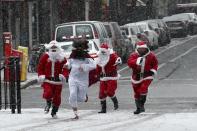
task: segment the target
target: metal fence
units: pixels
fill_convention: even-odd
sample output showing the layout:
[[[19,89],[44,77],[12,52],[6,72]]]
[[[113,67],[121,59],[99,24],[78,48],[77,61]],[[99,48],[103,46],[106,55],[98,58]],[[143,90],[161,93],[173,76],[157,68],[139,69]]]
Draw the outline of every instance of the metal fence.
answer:
[[[16,108],[17,109],[17,113],[21,113],[21,96],[20,79],[20,58],[18,57],[10,57],[3,62],[5,63],[0,63],[0,73],[1,71],[0,78],[0,110],[4,108],[5,109],[11,109],[11,113],[15,113]]]

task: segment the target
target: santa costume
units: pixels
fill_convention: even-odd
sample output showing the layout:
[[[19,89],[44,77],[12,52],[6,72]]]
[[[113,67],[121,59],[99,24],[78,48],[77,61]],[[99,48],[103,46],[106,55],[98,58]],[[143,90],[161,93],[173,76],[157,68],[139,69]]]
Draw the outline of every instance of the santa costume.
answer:
[[[98,54],[97,65],[97,72],[100,77],[100,86],[99,97],[101,105],[101,111],[98,113],[106,113],[106,98],[109,97],[110,97],[114,104],[114,108],[115,110],[118,109],[118,102],[117,98],[115,94],[115,92],[117,88],[117,81],[119,78],[120,77],[118,73],[117,72],[117,65],[122,63],[121,58],[114,52],[109,47],[107,43],[103,43],[100,47],[100,50]]]
[[[158,61],[154,53],[150,51],[146,44],[142,41],[138,42],[137,41],[136,51],[130,55],[127,62],[128,66],[132,69],[132,75],[131,79],[134,92],[134,96],[137,110],[133,113],[136,114],[138,114],[145,111],[144,106],[144,105],[146,101],[146,97],[148,92],[148,88],[157,73],[158,63]],[[144,50],[143,52],[139,51],[143,49]]]
[[[49,51],[43,54],[40,59],[39,61],[38,68],[38,82],[40,82],[42,87],[43,87],[43,98],[46,99],[47,104],[45,108],[45,113],[48,113],[50,109],[51,105],[52,106],[52,110],[51,113],[52,117],[56,118],[56,113],[61,103],[61,99],[62,83],[65,79],[66,75],[65,77],[62,73],[63,66],[67,61],[65,57],[63,52],[56,41],[51,41],[46,47]]]
[[[79,39],[75,39],[73,42],[73,47],[72,52],[69,59],[65,66],[66,66],[66,68],[70,70],[68,82],[69,84],[69,92],[70,90],[69,102],[74,112],[75,116],[73,119],[78,119],[79,117],[77,112],[78,108],[78,102],[86,102],[87,100],[87,91],[89,84],[89,72],[94,69],[96,68],[96,66],[95,62],[90,56],[88,53],[87,48],[88,50],[88,41],[83,38]]]

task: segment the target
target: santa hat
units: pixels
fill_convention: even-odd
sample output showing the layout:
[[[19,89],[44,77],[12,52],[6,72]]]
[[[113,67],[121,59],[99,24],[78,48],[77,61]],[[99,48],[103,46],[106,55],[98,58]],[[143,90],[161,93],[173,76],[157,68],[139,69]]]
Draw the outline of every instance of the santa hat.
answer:
[[[143,41],[140,41],[136,43],[136,49],[143,48],[147,48],[148,50],[148,48],[147,44]]]
[[[57,41],[53,40],[50,42],[50,43],[45,45],[46,49],[50,50],[51,49],[57,49],[61,50],[61,48],[58,44]]]
[[[100,47],[101,52],[102,51],[109,52],[110,50],[110,49],[107,43],[102,43]]]

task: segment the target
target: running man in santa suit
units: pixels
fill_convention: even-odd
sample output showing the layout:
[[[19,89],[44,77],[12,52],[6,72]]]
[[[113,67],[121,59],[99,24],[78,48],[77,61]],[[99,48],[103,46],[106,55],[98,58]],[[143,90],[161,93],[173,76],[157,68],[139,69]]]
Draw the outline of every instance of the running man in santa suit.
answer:
[[[66,68],[70,70],[68,84],[69,82],[69,92],[70,90],[69,102],[73,110],[75,117],[72,119],[79,119],[78,112],[78,102],[87,102],[88,97],[87,96],[87,91],[89,84],[89,74],[90,70],[92,70],[96,68],[96,64],[89,54],[88,53],[88,42],[85,38],[81,38],[79,39],[75,39],[73,42],[73,47],[72,52],[69,59],[65,66]]]
[[[106,113],[106,98],[109,97],[110,97],[114,104],[114,110],[117,110],[118,108],[118,102],[117,98],[115,94],[115,92],[117,88],[117,81],[119,77],[118,73],[117,72],[117,66],[118,64],[122,64],[121,58],[114,52],[110,49],[107,43],[103,43],[100,47],[100,50],[98,54],[97,65],[97,70],[98,74],[100,77],[100,86],[99,97],[101,105],[101,111],[97,113]]]
[[[158,63],[158,61],[154,53],[150,51],[144,41],[139,41],[141,42],[137,42],[136,49],[136,51],[130,55],[127,62],[128,66],[132,69],[132,75],[131,79],[134,92],[134,96],[136,105],[136,111],[134,111],[134,114],[138,114],[142,112],[145,112],[144,104],[145,104],[148,91],[148,87],[149,87],[152,81],[157,73]]]
[[[38,68],[38,83],[39,81],[42,85],[44,91],[43,92],[43,98],[46,99],[46,104],[47,104],[44,111],[46,112],[44,113],[48,113],[52,105],[52,109],[51,114],[53,118],[57,118],[56,113],[57,112],[61,102],[61,98],[62,84],[65,80],[65,77],[68,77],[62,74],[62,70],[64,65],[67,61],[65,57],[64,58],[64,54],[61,49],[58,45],[56,41],[51,41],[47,46],[47,47],[49,51],[42,55],[39,61]]]

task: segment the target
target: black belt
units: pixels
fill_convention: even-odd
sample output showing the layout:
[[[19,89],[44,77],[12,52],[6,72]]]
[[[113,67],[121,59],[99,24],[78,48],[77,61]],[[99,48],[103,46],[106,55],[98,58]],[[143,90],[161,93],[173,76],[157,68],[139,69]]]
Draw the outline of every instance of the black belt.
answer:
[[[136,80],[140,80],[141,77],[145,77],[152,76],[155,74],[151,71],[147,72],[141,73],[137,73],[136,78]]]
[[[100,75],[101,79],[103,77],[110,77],[117,76],[117,72],[113,72],[109,73],[101,73]]]
[[[51,81],[60,81],[59,77],[47,77],[46,79],[50,80]]]

